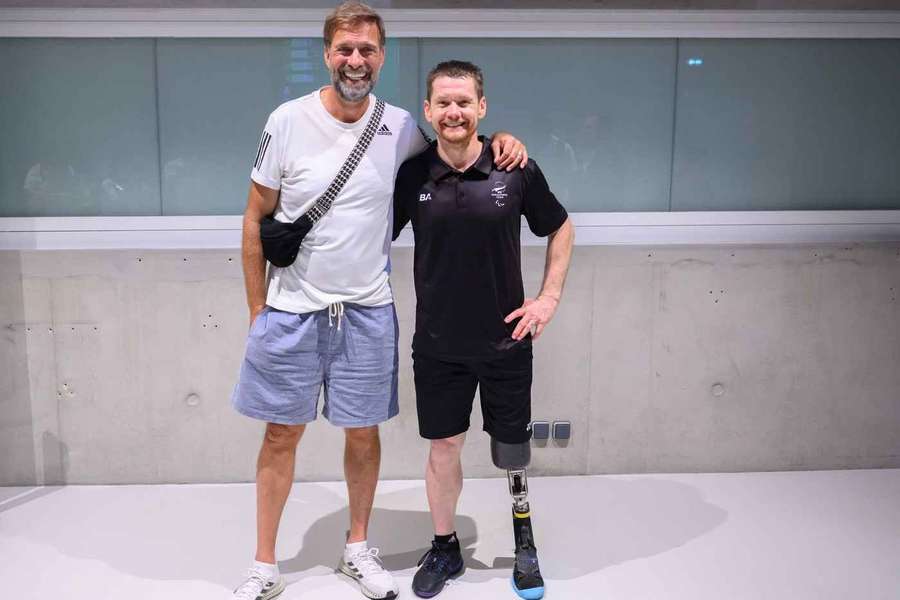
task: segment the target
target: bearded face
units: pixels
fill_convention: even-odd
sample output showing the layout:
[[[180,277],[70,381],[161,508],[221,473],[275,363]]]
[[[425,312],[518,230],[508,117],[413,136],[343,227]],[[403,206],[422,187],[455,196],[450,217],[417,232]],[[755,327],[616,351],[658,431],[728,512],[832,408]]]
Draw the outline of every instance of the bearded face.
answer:
[[[348,66],[341,68],[331,70],[331,77],[332,83],[339,96],[344,100],[351,103],[359,102],[368,96],[377,81],[377,73],[372,69],[365,66],[355,70]]]
[[[325,51],[325,61],[330,73],[333,87],[341,99],[350,103],[356,103],[365,99],[374,87],[384,60],[384,50],[380,43],[379,31],[373,23],[364,23],[355,28],[338,30],[334,35],[330,45]]]

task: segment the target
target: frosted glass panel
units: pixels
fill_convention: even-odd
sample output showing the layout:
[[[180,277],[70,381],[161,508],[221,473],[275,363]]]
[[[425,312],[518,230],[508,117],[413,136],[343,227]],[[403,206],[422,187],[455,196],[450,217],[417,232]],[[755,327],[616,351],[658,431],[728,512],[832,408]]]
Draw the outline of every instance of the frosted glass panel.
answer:
[[[900,40],[685,40],[680,46],[672,210],[727,210],[856,209],[900,208]]]
[[[490,40],[423,39],[422,44],[422,80],[435,63],[451,59],[471,60],[484,70],[488,114],[479,130],[487,135],[499,129],[511,132],[528,143],[529,155],[539,163],[557,197],[571,211],[668,211],[675,69],[675,40],[494,39]],[[430,124],[422,124],[430,132]]]
[[[900,208],[900,40],[431,39],[390,39],[377,95],[420,116],[426,72],[439,61],[454,58],[471,60],[485,69],[488,115],[481,127],[483,134],[505,129],[522,138],[547,175],[552,188],[571,212]],[[274,39],[6,39],[0,40],[0,216],[240,214],[244,209],[251,165],[266,116],[280,103],[327,84],[320,38]]]
[[[328,83],[329,79],[322,57],[322,40],[318,38],[292,39],[207,39],[160,40],[158,57],[160,122],[164,215],[202,214],[240,214],[244,209],[250,180],[249,175],[261,132],[269,113],[282,102],[304,95]],[[391,103],[413,108],[417,94],[416,70],[417,56],[415,40],[390,40],[386,49],[386,60],[375,93]]]
[[[0,216],[141,215],[160,215],[160,206],[153,40],[53,39],[0,39],[0,177]]]

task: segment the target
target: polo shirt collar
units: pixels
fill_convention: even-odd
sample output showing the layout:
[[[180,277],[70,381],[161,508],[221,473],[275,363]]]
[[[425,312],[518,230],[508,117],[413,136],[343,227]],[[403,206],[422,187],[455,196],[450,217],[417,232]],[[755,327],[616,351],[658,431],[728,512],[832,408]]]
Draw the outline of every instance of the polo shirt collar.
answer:
[[[473,171],[477,171],[486,176],[490,175],[492,169],[493,161],[492,153],[490,145],[492,139],[479,135],[478,138],[483,144],[481,153],[473,165],[469,167],[465,173]],[[432,180],[437,181],[450,174],[456,172],[453,168],[445,163],[438,153],[437,148],[437,143],[435,143],[430,150],[429,161],[429,173]]]

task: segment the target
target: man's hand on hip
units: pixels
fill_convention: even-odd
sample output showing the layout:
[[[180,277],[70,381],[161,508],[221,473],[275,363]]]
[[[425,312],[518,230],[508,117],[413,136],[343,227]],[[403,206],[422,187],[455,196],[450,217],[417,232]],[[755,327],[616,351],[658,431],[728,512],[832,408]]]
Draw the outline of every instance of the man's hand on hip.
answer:
[[[508,323],[519,317],[522,317],[513,332],[512,338],[518,341],[525,337],[527,333],[531,334],[533,340],[537,340],[554,315],[559,301],[547,295],[541,295],[535,299],[527,298],[522,306],[506,316],[504,321]]]

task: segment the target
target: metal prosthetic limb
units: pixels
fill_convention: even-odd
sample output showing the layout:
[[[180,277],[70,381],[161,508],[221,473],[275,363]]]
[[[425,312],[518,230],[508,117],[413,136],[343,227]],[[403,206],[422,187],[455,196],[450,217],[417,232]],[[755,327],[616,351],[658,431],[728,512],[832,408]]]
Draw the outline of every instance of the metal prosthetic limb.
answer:
[[[512,512],[513,520],[513,528],[516,550],[516,560],[513,572],[512,586],[520,597],[530,600],[542,598],[544,590],[544,583],[540,572],[530,515],[530,507],[527,500],[528,490],[526,468],[530,461],[530,443],[508,444],[492,439],[491,446],[492,458],[496,467],[507,470],[509,490],[513,500]]]
[[[536,549],[530,516],[530,506],[527,500],[528,490],[526,469],[507,469],[507,473],[510,493],[513,498],[513,528],[517,551],[519,550]]]

